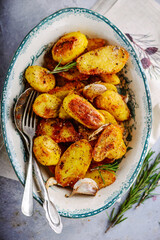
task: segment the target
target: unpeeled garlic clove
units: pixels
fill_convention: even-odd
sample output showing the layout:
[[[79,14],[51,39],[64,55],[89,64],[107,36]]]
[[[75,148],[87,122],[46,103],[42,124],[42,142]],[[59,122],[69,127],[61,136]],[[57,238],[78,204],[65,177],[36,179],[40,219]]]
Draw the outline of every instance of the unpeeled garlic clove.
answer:
[[[81,180],[77,181],[73,187],[73,190],[70,196],[68,197],[70,197],[76,194],[94,195],[96,195],[97,191],[98,191],[98,187],[97,183],[93,180],[89,178],[85,178],[83,179],[79,179]]]
[[[47,191],[49,187],[55,185],[57,185],[57,182],[55,178],[54,177],[50,177],[46,182],[46,184],[45,184]]]

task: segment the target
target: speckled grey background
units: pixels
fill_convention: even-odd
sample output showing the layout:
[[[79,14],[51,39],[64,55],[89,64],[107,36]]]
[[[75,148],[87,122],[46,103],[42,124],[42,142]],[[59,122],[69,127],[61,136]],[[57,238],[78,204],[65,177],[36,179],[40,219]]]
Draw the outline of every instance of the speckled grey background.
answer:
[[[34,215],[31,217],[27,217],[22,214],[20,209],[23,191],[23,186],[17,181],[8,179],[4,177],[0,177],[0,240],[66,240],[79,240],[83,239],[90,240],[102,240],[106,239],[113,240],[160,240],[160,197],[158,196],[149,200],[137,209],[132,209],[125,215],[129,218],[121,224],[110,230],[107,234],[104,234],[107,224],[107,215],[105,211],[93,217],[82,219],[72,219],[62,218],[64,228],[61,235],[56,235],[49,227],[44,215],[42,207],[34,200]],[[0,92],[1,94],[6,73],[13,55],[20,43],[28,32],[45,17],[62,8],[69,7],[78,7],[91,8],[97,0],[0,0]],[[154,147],[155,152],[158,153],[160,148],[160,139]],[[9,161],[4,150],[0,157],[8,161]],[[159,188],[155,191],[159,192]]]

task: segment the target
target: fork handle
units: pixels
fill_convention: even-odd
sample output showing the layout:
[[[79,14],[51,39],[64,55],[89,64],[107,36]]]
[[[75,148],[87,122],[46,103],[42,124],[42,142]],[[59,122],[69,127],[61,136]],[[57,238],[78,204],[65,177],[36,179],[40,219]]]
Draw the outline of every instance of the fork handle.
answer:
[[[33,143],[32,139],[30,139],[30,143],[29,156],[29,161],[27,173],[27,177],[26,179],[24,191],[23,196],[21,208],[22,213],[27,216],[32,216],[33,212],[33,183],[32,168],[33,170],[32,161],[32,149]]]

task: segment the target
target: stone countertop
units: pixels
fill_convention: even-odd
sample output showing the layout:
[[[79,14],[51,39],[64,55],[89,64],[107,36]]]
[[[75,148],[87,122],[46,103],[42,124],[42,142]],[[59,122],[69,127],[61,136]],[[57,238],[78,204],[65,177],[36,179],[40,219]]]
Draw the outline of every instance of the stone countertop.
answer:
[[[158,196],[152,198],[146,201],[142,206],[137,209],[132,209],[128,211],[126,215],[128,219],[108,232],[106,236],[104,232],[107,225],[107,215],[105,210],[99,214],[89,218],[79,219],[74,219],[62,218],[64,228],[61,235],[56,235],[49,226],[45,218],[43,208],[34,199],[34,215],[31,217],[27,217],[22,214],[20,209],[23,191],[23,186],[17,181],[9,179],[4,177],[0,177],[0,239],[3,240],[42,240],[57,239],[65,240],[76,239],[76,240],[85,238],[88,240],[96,239],[95,240],[103,239],[118,240],[160,240],[160,209],[159,205],[160,197]],[[62,8],[69,7],[78,7],[91,8],[97,0],[44,0],[0,0],[0,50],[0,93],[2,93],[3,85],[6,73],[12,57],[15,51],[24,37],[41,19]],[[160,146],[160,139],[153,148],[158,155]],[[7,163],[3,164],[9,164],[5,151],[0,156],[0,158],[4,158]],[[108,210],[109,213],[112,210]],[[117,207],[118,203],[115,204]]]

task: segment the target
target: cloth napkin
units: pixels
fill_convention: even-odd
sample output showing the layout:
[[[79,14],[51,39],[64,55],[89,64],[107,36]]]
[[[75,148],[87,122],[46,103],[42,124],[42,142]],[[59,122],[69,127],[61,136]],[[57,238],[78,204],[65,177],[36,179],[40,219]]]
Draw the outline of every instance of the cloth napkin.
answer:
[[[160,24],[160,1],[150,0],[133,0],[99,0],[91,9],[105,16],[121,30],[128,37],[135,49],[139,57],[148,80],[151,94],[152,104],[153,119],[152,130],[150,140],[149,149],[157,141],[160,136]]]

